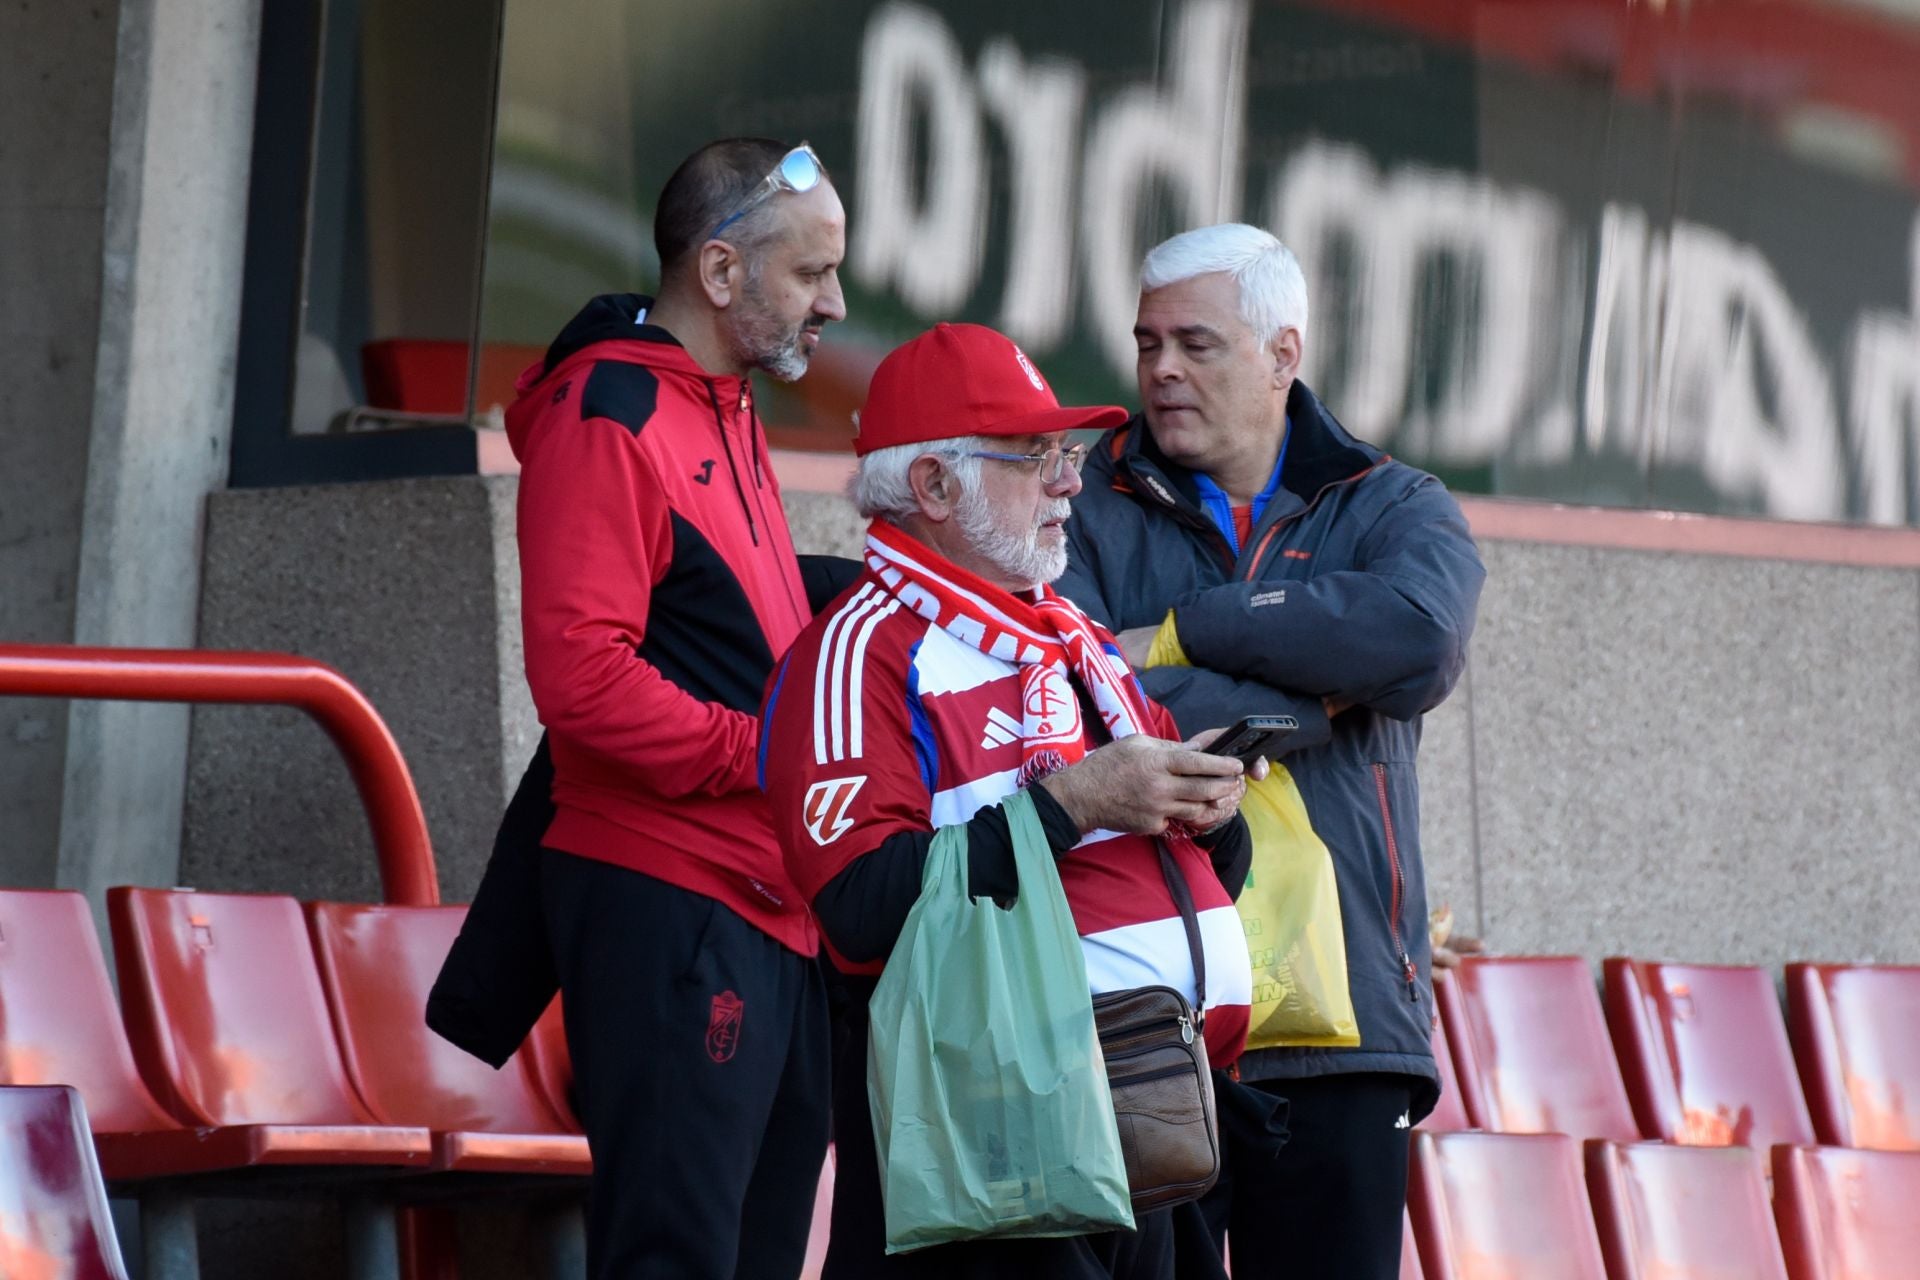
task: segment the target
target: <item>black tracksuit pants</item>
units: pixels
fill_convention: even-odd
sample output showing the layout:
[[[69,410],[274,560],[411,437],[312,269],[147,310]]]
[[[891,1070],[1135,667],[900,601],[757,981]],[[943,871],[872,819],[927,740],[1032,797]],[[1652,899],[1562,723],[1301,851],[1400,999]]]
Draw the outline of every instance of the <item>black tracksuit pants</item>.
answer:
[[[541,891],[563,996],[577,1107],[595,1162],[588,1216],[588,1273],[597,1280],[793,1280],[801,1268],[828,1134],[829,1031],[819,962],[795,954],[719,902],[622,867],[544,849]]]
[[[1242,1087],[1287,1100],[1283,1141],[1253,1125],[1231,1125],[1223,1113],[1223,1168],[1220,1180],[1200,1203],[1216,1234],[1225,1233],[1236,1280],[1398,1280],[1410,1143],[1410,1110],[1417,1094],[1432,1086],[1409,1074],[1357,1073],[1264,1081]]]

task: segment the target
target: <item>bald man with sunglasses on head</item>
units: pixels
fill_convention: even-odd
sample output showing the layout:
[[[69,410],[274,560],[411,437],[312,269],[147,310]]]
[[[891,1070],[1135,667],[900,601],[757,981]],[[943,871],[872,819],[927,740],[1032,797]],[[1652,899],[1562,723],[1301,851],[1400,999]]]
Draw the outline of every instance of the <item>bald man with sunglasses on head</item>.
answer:
[[[589,1274],[599,1280],[644,1276],[791,1280],[800,1270],[827,1136],[828,1018],[813,920],[786,872],[757,780],[760,694],[774,662],[811,618],[755,404],[752,371],[790,382],[804,375],[825,324],[845,317],[837,271],[845,251],[845,213],[812,149],[753,138],[712,143],[685,160],[662,190],[654,224],[662,277],[658,296],[608,295],[591,300],[523,379],[507,425],[521,468],[518,514],[527,677],[552,752],[551,817],[540,839],[538,894],[563,1000],[578,1106],[595,1161],[588,1225]]]

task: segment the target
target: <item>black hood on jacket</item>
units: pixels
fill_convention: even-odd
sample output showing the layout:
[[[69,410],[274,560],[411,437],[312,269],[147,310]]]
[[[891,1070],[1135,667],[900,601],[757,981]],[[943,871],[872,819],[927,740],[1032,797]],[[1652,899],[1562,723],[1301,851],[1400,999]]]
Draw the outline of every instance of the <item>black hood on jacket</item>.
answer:
[[[634,293],[600,295],[593,298],[566,324],[547,350],[542,373],[549,373],[571,355],[596,342],[615,340],[640,340],[679,344],[672,334],[656,325],[635,323],[637,316],[653,307],[652,296]]]

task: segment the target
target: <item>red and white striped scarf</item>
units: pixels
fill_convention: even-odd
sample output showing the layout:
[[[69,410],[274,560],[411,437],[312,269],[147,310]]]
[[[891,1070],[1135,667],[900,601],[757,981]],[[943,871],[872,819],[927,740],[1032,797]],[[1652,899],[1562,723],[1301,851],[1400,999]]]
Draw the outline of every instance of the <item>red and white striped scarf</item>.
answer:
[[[1113,740],[1146,731],[1151,722],[1137,685],[1122,658],[1105,647],[1091,622],[1077,607],[1044,584],[1033,589],[1032,598],[1020,597],[961,568],[887,521],[876,519],[869,526],[865,559],[888,593],[960,642],[1021,668],[1022,684],[1022,786],[1081,759],[1087,750],[1080,706],[1070,676],[1088,691]]]

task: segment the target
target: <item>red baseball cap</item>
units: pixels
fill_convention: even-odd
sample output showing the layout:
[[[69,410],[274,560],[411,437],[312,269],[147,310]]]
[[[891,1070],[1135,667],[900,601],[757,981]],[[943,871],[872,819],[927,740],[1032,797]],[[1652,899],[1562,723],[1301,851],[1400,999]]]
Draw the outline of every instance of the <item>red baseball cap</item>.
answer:
[[[856,418],[855,453],[861,455],[892,446],[975,436],[1022,436],[1080,429],[1105,429],[1127,421],[1128,411],[1116,406],[1062,407],[1038,369],[1012,340],[990,328],[969,323],[942,323],[891,351],[875,370],[864,407]]]

